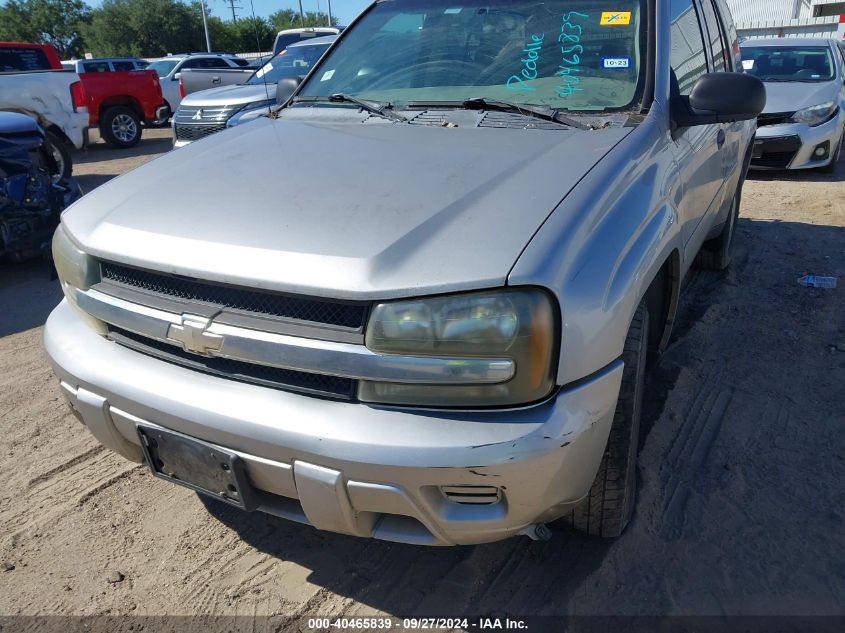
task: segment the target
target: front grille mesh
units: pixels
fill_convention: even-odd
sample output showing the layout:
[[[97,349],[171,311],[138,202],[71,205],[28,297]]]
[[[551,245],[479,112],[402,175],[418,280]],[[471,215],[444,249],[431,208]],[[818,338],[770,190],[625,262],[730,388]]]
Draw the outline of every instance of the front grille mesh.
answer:
[[[221,124],[205,125],[180,125],[178,123],[175,127],[175,135],[177,140],[181,140],[194,141],[223,130],[226,128],[225,123]]]
[[[789,123],[795,113],[793,112],[788,112],[786,113],[768,113],[759,115],[757,121],[759,127],[779,125]]]
[[[207,357],[187,352],[179,347],[153,339],[120,328],[110,327],[110,338],[118,343],[135,350],[175,364],[233,380],[270,387],[339,399],[350,400],[355,397],[356,381],[351,379],[271,367],[218,357]]]
[[[205,303],[262,315],[279,317],[355,329],[363,328],[367,308],[365,303],[343,303],[229,286],[142,270],[109,262],[101,262],[101,274],[103,279],[164,296]]]

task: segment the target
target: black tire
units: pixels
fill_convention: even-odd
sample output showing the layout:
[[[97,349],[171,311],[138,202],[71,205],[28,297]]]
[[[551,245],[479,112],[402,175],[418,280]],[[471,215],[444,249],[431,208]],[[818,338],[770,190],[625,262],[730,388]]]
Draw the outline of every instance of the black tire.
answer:
[[[818,169],[819,172],[827,174],[832,174],[836,171],[839,160],[840,160],[842,147],[845,142],[845,133],[840,140],[833,153],[833,157],[830,163],[827,165]]]
[[[727,219],[719,236],[704,243],[694,261],[694,266],[704,270],[723,271],[730,265],[732,257],[732,249],[739,213],[741,186],[733,200]]]
[[[45,133],[45,146],[56,165],[57,172],[53,174],[53,181],[57,182],[71,177],[73,168],[72,157],[65,141],[54,132],[48,130]]]
[[[157,129],[169,127],[170,123],[170,119],[173,114],[172,110],[167,102],[164,103],[167,107],[167,115],[161,122],[151,121],[145,124],[145,126],[153,129]]]
[[[649,314],[644,300],[637,309],[626,338],[623,354],[624,367],[620,394],[606,448],[599,469],[587,498],[568,515],[563,517],[560,522],[593,536],[612,538],[620,536],[629,522],[634,510],[636,494],[636,467],[648,347]]]
[[[100,119],[100,131],[103,138],[110,146],[122,149],[133,147],[141,140],[142,131],[139,117],[133,110],[125,106],[113,106],[104,111]]]

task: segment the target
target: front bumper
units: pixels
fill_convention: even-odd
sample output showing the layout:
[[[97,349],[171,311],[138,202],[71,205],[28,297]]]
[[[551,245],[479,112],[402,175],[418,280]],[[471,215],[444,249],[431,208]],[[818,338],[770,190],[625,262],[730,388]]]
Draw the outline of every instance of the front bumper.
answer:
[[[755,139],[751,168],[765,170],[782,169],[797,170],[824,167],[836,159],[836,151],[845,127],[845,114],[841,111],[831,121],[816,127],[795,123],[759,127]],[[827,143],[829,148],[828,154],[822,158],[814,157],[815,149]]]
[[[397,409],[321,399],[219,378],[157,360],[121,346],[95,333],[64,300],[49,317],[44,334],[45,349],[76,415],[103,444],[134,461],[143,461],[136,425],[157,425],[237,452],[245,462],[247,474],[259,498],[259,510],[332,531],[399,542],[432,545],[472,544],[494,541],[532,530],[535,525],[561,516],[588,493],[603,454],[620,389],[622,364],[618,361],[596,377],[537,406],[511,411],[464,412]],[[474,485],[492,495],[490,503],[461,504],[451,500],[449,489]]]

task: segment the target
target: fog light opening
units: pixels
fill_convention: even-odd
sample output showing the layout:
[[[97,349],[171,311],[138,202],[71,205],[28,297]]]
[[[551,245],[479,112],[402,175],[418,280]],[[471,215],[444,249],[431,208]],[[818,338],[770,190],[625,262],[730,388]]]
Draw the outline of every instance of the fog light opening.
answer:
[[[830,142],[826,141],[816,147],[813,153],[814,158],[820,160],[828,158],[830,153]]]

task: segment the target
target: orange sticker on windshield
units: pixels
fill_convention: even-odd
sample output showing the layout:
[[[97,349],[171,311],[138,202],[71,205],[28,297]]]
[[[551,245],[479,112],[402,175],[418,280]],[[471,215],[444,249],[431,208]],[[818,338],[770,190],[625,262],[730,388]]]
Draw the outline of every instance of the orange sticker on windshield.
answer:
[[[625,26],[630,25],[631,22],[632,12],[628,11],[622,12],[602,12],[600,23],[601,26]]]

